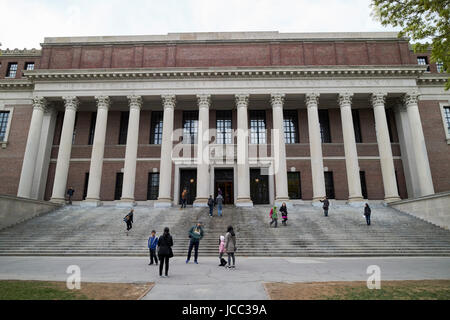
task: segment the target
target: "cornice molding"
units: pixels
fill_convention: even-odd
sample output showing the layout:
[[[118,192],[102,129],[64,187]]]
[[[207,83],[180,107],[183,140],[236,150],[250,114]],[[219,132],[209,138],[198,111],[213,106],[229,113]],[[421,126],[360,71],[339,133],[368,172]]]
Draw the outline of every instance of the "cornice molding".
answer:
[[[10,49],[8,48],[4,50],[0,50],[0,56],[41,56],[41,50],[35,48],[29,49],[26,48],[22,49],[14,48],[16,49]]]
[[[0,90],[9,89],[17,89],[28,90],[33,89],[34,85],[34,83],[28,79],[13,79],[15,80],[9,79],[1,79],[0,82]]]

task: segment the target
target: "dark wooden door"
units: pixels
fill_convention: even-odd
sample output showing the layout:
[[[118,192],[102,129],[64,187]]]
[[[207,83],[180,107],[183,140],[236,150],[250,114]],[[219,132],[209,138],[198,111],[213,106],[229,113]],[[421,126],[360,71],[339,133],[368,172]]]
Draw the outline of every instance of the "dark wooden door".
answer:
[[[224,199],[224,204],[234,204],[233,176],[233,169],[215,169],[215,185],[214,196],[217,197],[219,188],[222,192],[222,195]]]
[[[250,169],[250,191],[251,199],[254,204],[270,204],[269,196],[269,192],[268,175],[261,175],[261,171],[258,167],[258,169]]]
[[[197,169],[181,169],[180,172],[180,182],[179,201],[180,205],[181,203],[181,195],[184,189],[188,190],[187,191],[187,204],[193,204],[196,198]]]

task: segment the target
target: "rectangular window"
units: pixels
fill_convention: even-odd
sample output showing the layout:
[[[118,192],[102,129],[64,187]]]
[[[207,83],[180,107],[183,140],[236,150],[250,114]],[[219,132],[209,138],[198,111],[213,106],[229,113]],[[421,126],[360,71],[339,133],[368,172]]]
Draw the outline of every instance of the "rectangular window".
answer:
[[[6,137],[6,132],[8,123],[9,115],[10,112],[8,111],[0,111],[0,141],[5,141]]]
[[[300,172],[289,172],[287,173],[288,183],[288,194],[290,199],[300,199],[302,198],[301,191],[301,183]]]
[[[321,136],[322,143],[331,143],[331,137],[330,126],[328,110],[326,109],[322,109],[318,111],[319,115],[319,119]]]
[[[97,112],[92,112],[91,115],[90,129],[89,134],[88,145],[92,145],[94,140],[95,130],[96,122]]]
[[[11,78],[15,78],[16,76],[18,65],[16,62],[11,62],[13,63],[8,63],[7,74],[6,72],[6,77]]]
[[[418,65],[426,65],[427,67],[427,71],[430,71],[429,63],[428,61],[428,57],[426,56],[419,56],[418,58],[417,56],[417,61]]]
[[[75,144],[76,132],[77,128],[78,114],[77,112],[75,115],[74,128],[72,138],[72,144]]]
[[[387,125],[388,129],[388,131],[391,144],[393,141],[393,134],[392,130],[391,121],[390,111],[387,109],[385,109]]]
[[[232,144],[232,111],[230,110],[222,110],[220,111],[216,111],[216,131],[217,129],[216,138],[216,143],[219,144]]]
[[[148,185],[147,196],[147,200],[157,200],[159,192],[159,177],[160,177],[159,173],[149,173],[148,176]]]
[[[266,144],[266,119],[265,110],[251,110],[250,113],[250,143],[255,144]]]
[[[361,127],[360,124],[359,110],[355,109],[353,110],[352,111],[353,124],[354,128],[355,138],[356,143],[362,143]]]
[[[327,198],[332,199],[336,198],[335,197],[334,184],[333,176],[333,172],[324,172],[325,183],[326,193]]]
[[[362,195],[364,199],[368,199],[367,188],[366,182],[365,171],[360,171],[360,177],[361,189]]]
[[[298,115],[297,110],[284,110],[283,114],[284,134],[285,138],[285,142],[286,144],[290,144],[299,143],[298,121]]]
[[[34,70],[35,64],[34,66],[34,62],[26,62],[25,65],[25,70]]]
[[[183,111],[183,143],[186,144],[195,144],[197,143],[198,121],[198,111]]]
[[[118,144],[121,145],[126,145],[128,127],[129,117],[129,113],[128,111],[126,112],[121,112],[120,126],[119,133],[119,139]]]
[[[443,107],[444,111],[444,115],[445,121],[447,128],[447,132],[449,132],[450,134],[450,106],[447,106]]]
[[[83,193],[83,198],[81,199],[85,200],[87,196],[88,185],[89,177],[89,172],[88,172],[86,173],[85,174],[84,184]]]
[[[445,72],[443,63],[441,62],[437,62],[436,65],[438,74],[439,73],[441,73]]]
[[[158,145],[162,144],[163,123],[163,112],[161,111],[152,111],[151,116],[151,125],[150,140],[150,144],[154,144]]]
[[[116,178],[115,191],[114,200],[120,200],[122,193],[123,178],[123,174],[122,172],[118,172],[117,174],[116,172]]]

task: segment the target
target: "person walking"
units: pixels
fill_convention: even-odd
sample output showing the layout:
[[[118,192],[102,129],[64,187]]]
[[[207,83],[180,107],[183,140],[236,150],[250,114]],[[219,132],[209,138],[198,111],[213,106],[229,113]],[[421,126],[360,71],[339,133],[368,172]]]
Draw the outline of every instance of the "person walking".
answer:
[[[364,209],[364,215],[366,219],[367,225],[370,226],[371,224],[371,209],[368,204],[369,203],[366,203]]]
[[[271,219],[270,225],[271,227],[274,222],[275,224],[275,228],[277,228],[277,223],[278,217],[277,208],[275,205],[271,210],[269,215],[272,220]]]
[[[127,228],[127,232],[132,228],[133,218],[134,213],[134,209],[132,208],[128,214],[124,217],[124,221],[126,222]],[[128,233],[127,234],[128,236]]]
[[[319,201],[323,203],[323,208],[325,217],[327,217],[328,216],[329,202],[328,198],[326,197],[325,196],[324,200],[321,200]]]
[[[173,239],[169,232],[169,228],[165,226],[163,235],[160,236],[158,240],[158,254],[160,262],[159,269],[159,273],[160,277],[168,277],[169,265],[169,259],[173,257],[173,253],[172,249],[173,243]],[[165,266],[165,275],[163,276],[162,272],[163,270],[164,264]]]
[[[279,210],[282,216],[282,224],[283,226],[287,226],[288,215],[286,203],[284,202],[283,201],[282,205]]]
[[[155,264],[158,265],[158,261],[156,253],[156,249],[158,244],[158,239],[155,234],[156,234],[156,230],[152,230],[151,235],[148,240],[148,245],[150,256],[150,261],[149,265],[153,265],[153,261],[155,261]]]
[[[75,192],[75,191],[72,186],[67,190],[68,200],[70,205],[72,205],[72,199],[73,195]]]
[[[214,199],[212,197],[212,195],[210,195],[207,203],[209,208],[209,216],[211,217],[213,216],[214,204],[215,206]]]
[[[200,240],[203,238],[204,234],[203,228],[202,227],[202,223],[199,221],[196,226],[191,227],[189,231],[189,237],[190,239],[188,253],[187,257],[186,264],[189,263],[191,256],[192,249],[194,248],[195,251],[194,256],[194,263],[198,265],[198,252]]]
[[[217,206],[218,210],[218,215],[219,217],[222,216],[223,202],[224,199],[222,195],[219,193],[216,199]]]
[[[219,239],[219,259],[220,263],[219,266],[225,266],[227,263],[223,256],[225,252],[225,238],[222,234]]]
[[[183,191],[181,195],[181,209],[186,208],[187,198],[187,189],[185,189],[187,188],[183,189]]]
[[[235,260],[236,242],[236,238],[235,233],[232,226],[228,226],[227,231],[225,238],[225,249],[228,256],[228,264],[227,268],[235,268]],[[231,259],[233,263],[231,266]]]

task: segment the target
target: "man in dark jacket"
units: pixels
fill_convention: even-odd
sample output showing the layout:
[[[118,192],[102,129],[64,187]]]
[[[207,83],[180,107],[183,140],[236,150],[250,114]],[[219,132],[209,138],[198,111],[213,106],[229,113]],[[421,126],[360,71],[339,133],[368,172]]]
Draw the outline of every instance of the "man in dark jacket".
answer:
[[[325,196],[324,200],[320,200],[321,203],[322,201],[323,205],[324,215],[327,217],[328,216],[329,202],[328,198],[326,197]]]
[[[72,204],[72,198],[75,191],[73,188],[74,187],[69,187],[69,190],[68,188],[67,192],[69,203],[71,206]]]
[[[364,215],[366,219],[367,225],[371,225],[371,218],[370,220],[371,213],[371,209],[368,204],[367,202],[365,205],[364,211]]]
[[[213,216],[214,204],[215,206],[214,199],[212,197],[212,195],[210,195],[207,203],[209,208],[209,214],[211,218]]]
[[[133,218],[134,209],[131,209],[129,213],[124,217],[124,221],[126,222],[127,227],[127,231],[128,231],[132,228]]]
[[[185,263],[189,263],[191,256],[192,248],[195,248],[194,263],[198,265],[198,253],[199,243],[202,238],[203,238],[204,234],[203,228],[202,227],[202,223],[199,221],[196,226],[193,226],[189,231],[189,236],[190,240],[187,259]]]

